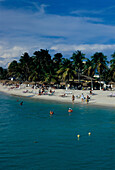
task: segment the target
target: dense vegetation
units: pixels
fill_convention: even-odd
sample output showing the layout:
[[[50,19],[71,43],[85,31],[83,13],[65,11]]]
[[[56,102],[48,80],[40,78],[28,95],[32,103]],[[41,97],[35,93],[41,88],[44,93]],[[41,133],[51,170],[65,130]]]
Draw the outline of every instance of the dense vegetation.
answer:
[[[107,60],[107,56],[100,52],[96,52],[92,57],[91,55],[91,59],[86,58],[84,54],[80,51],[75,51],[69,59],[63,57],[61,53],[56,53],[52,59],[51,55],[50,55],[48,50],[41,49],[41,50],[33,52],[33,56],[28,56],[30,55],[26,52],[21,56],[18,62],[15,60],[11,62],[7,70],[0,67],[0,79],[7,79],[10,77],[15,77],[16,80],[27,81],[44,81],[50,83],[50,82],[69,81],[69,79],[80,79],[80,75],[84,74],[84,75],[92,77],[96,74],[98,74],[101,80],[106,81],[106,82],[113,81],[115,82],[115,53],[111,55],[112,58],[109,63]]]

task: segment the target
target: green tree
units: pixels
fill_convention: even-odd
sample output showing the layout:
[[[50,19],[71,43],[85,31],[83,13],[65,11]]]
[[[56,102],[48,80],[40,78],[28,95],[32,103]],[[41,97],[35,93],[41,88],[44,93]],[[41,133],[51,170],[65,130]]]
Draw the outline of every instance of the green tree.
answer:
[[[92,56],[91,57],[93,63],[93,67],[96,72],[97,69],[99,76],[101,82],[101,77],[104,71],[108,69],[107,65],[108,61],[107,60],[107,55],[106,57],[103,53],[99,52],[97,52]],[[101,83],[100,85],[100,90],[101,88]]]
[[[64,58],[63,61],[63,63],[61,67],[57,72],[57,73],[59,77],[59,79],[60,79],[64,81],[66,81],[66,83],[69,82],[70,77],[71,78],[74,80],[76,72],[74,69],[74,68],[71,61],[68,59]]]
[[[112,73],[110,69],[106,70],[104,70],[101,76],[101,79],[107,83],[111,81],[112,79]]]
[[[3,72],[3,68],[1,66],[0,68],[0,80],[2,78]]]
[[[52,63],[51,56],[52,55],[50,55],[48,50],[44,50],[42,49],[39,51],[35,51],[34,53],[33,60],[35,68],[35,70],[38,74],[38,80],[43,81],[45,80],[45,76],[47,72],[48,74],[50,71],[51,66],[52,68],[51,63]]]
[[[7,77],[7,69],[2,69],[4,68],[0,67],[0,79],[6,79]]]
[[[28,80],[31,81],[35,81],[35,83],[38,79],[38,75],[39,76],[37,71],[33,70],[30,74]]]
[[[83,69],[84,64],[83,61],[85,58],[85,53],[84,55],[81,51],[77,50],[79,51],[74,52],[71,58],[73,61],[72,60],[75,71],[78,73],[78,79],[80,83],[80,75]]]
[[[111,63],[110,67],[111,77],[114,82],[115,82],[115,52],[111,55],[112,57],[111,61],[110,59],[110,65]]]
[[[107,60],[107,55],[106,57],[103,53],[99,52],[97,52],[92,56],[91,57],[93,64],[94,69],[98,71],[99,75],[100,76],[103,72],[103,71],[107,69],[107,65],[108,61]]]
[[[13,60],[10,64],[8,68],[8,74],[10,77],[14,77],[17,78],[18,74],[18,64],[16,60]]]
[[[62,55],[61,53],[56,53],[54,56],[53,60],[53,64],[55,72],[57,72],[61,66],[62,64],[62,58],[63,60]]]
[[[93,62],[91,60],[87,59],[86,63],[84,64],[83,73],[88,76],[93,77],[94,75]]]
[[[20,61],[19,66],[22,78],[24,81],[28,81],[29,76],[31,72],[30,70],[30,66],[32,61],[32,59],[26,51],[21,57],[19,61]]]
[[[39,51],[35,51],[34,54],[36,58],[37,63],[40,63],[42,69],[46,72],[50,71],[49,70],[49,66],[51,62],[51,55],[50,55],[48,50],[39,49],[41,50]]]
[[[94,73],[93,62],[90,60],[88,58],[85,64],[84,63],[83,74],[90,77],[91,79],[91,88],[93,91],[93,79],[92,79],[94,75],[95,71]]]

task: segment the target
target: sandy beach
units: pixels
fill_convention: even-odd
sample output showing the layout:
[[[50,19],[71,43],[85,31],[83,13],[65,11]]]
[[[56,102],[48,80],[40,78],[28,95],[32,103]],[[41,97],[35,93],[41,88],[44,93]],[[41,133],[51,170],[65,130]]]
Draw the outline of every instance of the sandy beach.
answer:
[[[75,97],[74,104],[80,104],[78,103],[85,104],[94,105],[107,106],[115,108],[115,91],[109,91],[97,90],[93,90],[92,94],[91,95],[89,90],[75,90],[67,89],[69,90],[61,89],[50,89],[54,92],[52,93],[51,94],[49,90],[47,90],[47,93],[40,95],[39,94],[39,89],[32,89],[32,87],[27,87],[26,85],[22,85],[18,88],[17,88],[14,86],[8,86],[0,84],[0,91],[11,95],[14,95],[27,97],[39,99],[50,100],[62,102],[71,102],[72,104],[72,95],[76,96]],[[87,95],[90,97],[88,104],[86,101]],[[81,96],[83,92],[84,98],[84,99],[82,102]],[[112,94],[112,98],[111,96]]]

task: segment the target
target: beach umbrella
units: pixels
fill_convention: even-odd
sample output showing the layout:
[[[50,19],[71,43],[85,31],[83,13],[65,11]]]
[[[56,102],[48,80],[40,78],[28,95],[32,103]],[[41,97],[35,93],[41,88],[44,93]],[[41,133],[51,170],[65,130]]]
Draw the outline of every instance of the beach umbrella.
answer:
[[[115,84],[115,82],[111,82],[113,81],[109,82],[109,84]]]

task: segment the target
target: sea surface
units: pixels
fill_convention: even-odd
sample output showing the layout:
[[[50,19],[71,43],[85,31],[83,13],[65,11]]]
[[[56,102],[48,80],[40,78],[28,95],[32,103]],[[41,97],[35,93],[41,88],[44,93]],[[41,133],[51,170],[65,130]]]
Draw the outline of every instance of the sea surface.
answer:
[[[0,170],[67,170],[115,170],[115,109],[105,107],[101,107],[86,105],[69,104],[56,102],[35,100],[36,99],[18,97],[7,95],[0,93]],[[68,111],[69,106],[74,110],[70,115]],[[49,114],[50,110],[54,110],[54,116]],[[21,101],[23,101],[23,106],[19,105]],[[87,135],[90,131],[92,135]],[[77,138],[78,133],[81,137]]]

